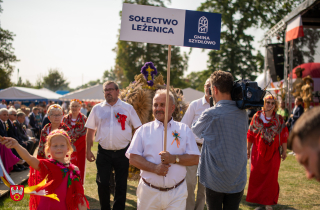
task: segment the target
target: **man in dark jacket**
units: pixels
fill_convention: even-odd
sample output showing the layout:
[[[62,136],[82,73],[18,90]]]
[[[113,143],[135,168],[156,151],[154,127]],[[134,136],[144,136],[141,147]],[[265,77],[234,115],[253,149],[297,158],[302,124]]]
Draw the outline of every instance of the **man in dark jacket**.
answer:
[[[20,140],[25,143],[27,147],[27,150],[32,156],[37,146],[37,141],[35,138],[27,136],[26,131],[26,127],[24,124],[25,118],[25,114],[22,112],[18,112],[17,115],[17,120],[13,121],[13,125],[15,128],[17,132],[17,135]]]
[[[287,124],[288,125],[290,126],[290,130],[292,130],[295,123],[304,112],[304,109],[302,105],[303,103],[302,97],[298,96],[295,100],[295,107],[292,112],[288,121]]]
[[[36,117],[36,114],[37,116],[39,112],[39,108],[35,107],[34,108],[33,106],[32,111],[29,115],[29,120],[30,120],[29,122],[30,126],[31,126],[36,138],[39,139],[40,139],[40,136],[41,130],[38,124]]]
[[[0,129],[0,134],[1,136],[10,137],[14,138],[18,140],[19,143],[21,144],[19,140],[20,139],[17,139],[15,130],[13,126],[13,124],[10,118],[13,119],[12,117],[14,117],[15,113],[15,109],[10,109],[9,111],[5,108],[4,108],[0,110],[0,121],[2,125]],[[21,171],[27,169],[27,167],[25,167],[22,165],[14,165],[13,169],[15,169],[12,171]],[[20,158],[21,159],[16,150],[12,149],[13,154]],[[23,144],[22,146],[24,146]]]
[[[5,108],[1,108],[0,111],[0,136],[4,137],[8,137],[8,132],[7,134],[8,128],[6,121],[8,120],[8,110]]]

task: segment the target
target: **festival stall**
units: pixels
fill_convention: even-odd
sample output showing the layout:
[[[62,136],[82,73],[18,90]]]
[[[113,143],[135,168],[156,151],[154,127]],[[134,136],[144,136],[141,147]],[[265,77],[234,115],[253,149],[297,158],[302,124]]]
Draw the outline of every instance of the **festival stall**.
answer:
[[[90,102],[97,103],[102,101],[105,100],[103,92],[102,84],[98,84],[84,89],[80,89],[61,96],[61,94],[59,99],[63,101],[70,101],[75,98],[85,102]]]
[[[299,67],[293,66],[294,54],[293,55],[294,47],[294,40],[300,37],[304,37],[304,28],[311,28],[315,29],[320,28],[320,18],[319,14],[320,8],[320,0],[306,0],[301,4],[269,30],[265,34],[262,42],[266,48],[265,61],[265,76],[267,73],[267,71],[272,70],[272,74],[276,77],[280,73],[275,70],[274,66],[278,65],[273,61],[277,59],[278,53],[270,54],[268,59],[268,50],[273,49],[271,45],[276,45],[270,43],[273,37],[279,37],[281,33],[285,31],[285,39],[284,43],[275,43],[277,44],[281,44],[284,49],[284,62],[282,62],[284,68],[283,69],[284,85],[286,102],[287,105],[292,103],[292,97],[291,93],[293,88],[294,78],[293,69],[298,69]],[[292,106],[289,106],[289,112]],[[313,79],[311,75],[311,79]]]
[[[23,103],[44,101],[48,103],[48,101],[59,101],[59,97],[61,97],[62,96],[52,91],[45,88],[39,89],[30,88],[22,87],[10,87],[0,91],[0,100],[13,101],[20,101]]]

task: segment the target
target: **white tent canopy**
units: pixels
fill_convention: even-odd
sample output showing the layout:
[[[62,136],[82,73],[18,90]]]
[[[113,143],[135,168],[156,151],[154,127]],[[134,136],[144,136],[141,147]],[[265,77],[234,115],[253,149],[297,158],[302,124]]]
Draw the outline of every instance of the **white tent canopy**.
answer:
[[[191,88],[186,88],[181,90],[183,90],[183,98],[186,103],[191,103],[191,102],[200,98],[204,96],[204,92],[199,91]]]
[[[29,101],[35,101],[52,100],[54,101],[59,100],[60,95],[52,91],[45,88],[39,89],[20,87],[10,87],[0,91],[0,99],[10,100]]]
[[[73,92],[71,92],[60,97],[60,100],[67,101],[69,101],[73,99],[78,99],[82,101],[92,101],[99,102],[105,100],[103,92],[103,86],[102,84],[98,84],[87,88],[78,90]]]

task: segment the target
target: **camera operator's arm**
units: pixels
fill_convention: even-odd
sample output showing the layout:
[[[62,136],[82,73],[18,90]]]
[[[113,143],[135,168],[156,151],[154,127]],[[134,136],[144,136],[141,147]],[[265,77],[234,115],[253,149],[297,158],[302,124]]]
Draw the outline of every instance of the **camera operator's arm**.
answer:
[[[204,138],[202,136],[204,130],[208,128],[210,126],[213,119],[213,117],[209,115],[209,113],[208,109],[204,111],[196,122],[193,124],[191,129],[196,136],[200,138]]]

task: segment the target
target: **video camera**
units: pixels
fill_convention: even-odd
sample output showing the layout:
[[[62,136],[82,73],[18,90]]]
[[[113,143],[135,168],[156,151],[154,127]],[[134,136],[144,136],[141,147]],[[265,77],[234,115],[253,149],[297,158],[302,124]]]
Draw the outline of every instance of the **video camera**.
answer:
[[[248,109],[262,107],[264,106],[264,102],[263,99],[266,93],[266,91],[260,88],[256,82],[244,79],[240,80],[234,81],[234,83],[231,93],[232,100],[236,101],[236,104],[239,109]]]

